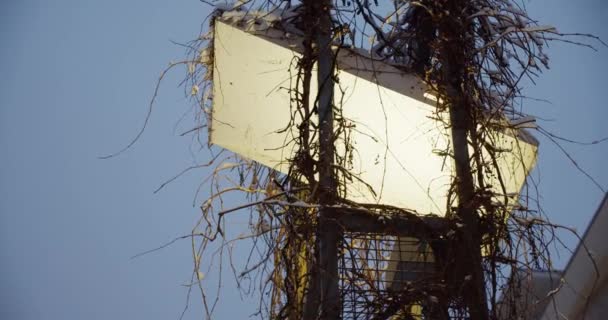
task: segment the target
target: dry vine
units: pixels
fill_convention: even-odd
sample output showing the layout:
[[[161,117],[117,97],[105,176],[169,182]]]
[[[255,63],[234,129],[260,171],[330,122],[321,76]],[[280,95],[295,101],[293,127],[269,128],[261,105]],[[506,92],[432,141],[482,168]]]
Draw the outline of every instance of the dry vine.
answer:
[[[453,124],[446,115],[456,106],[461,107],[465,142],[471,150],[469,160],[472,193],[465,200],[462,180],[452,179],[444,228],[434,229],[416,213],[379,204],[371,205],[347,201],[347,186],[355,181],[363,183],[351,164],[358,151],[349,137],[357,125],[342,116],[340,102],[334,105],[334,144],[342,146],[335,155],[332,171],[337,182],[335,193],[336,208],[366,213],[382,220],[407,219],[418,233],[412,248],[435,266],[420,278],[395,284],[386,280],[388,252],[404,239],[395,232],[366,234],[346,232],[341,235],[341,317],[356,319],[467,319],[483,313],[490,319],[516,319],[529,312],[529,308],[505,293],[513,286],[512,273],[551,269],[551,246],[560,245],[555,230],[562,227],[549,222],[535,202],[536,191],[532,180],[519,197],[508,193],[498,162],[505,153],[522,157],[519,145],[509,148],[500,147],[500,134],[509,133],[532,142],[533,138],[520,128],[536,129],[557,143],[558,137],[540,128],[519,102],[523,96],[521,80],[536,78],[549,63],[545,48],[548,41],[559,41],[592,47],[586,40],[599,40],[590,35],[560,33],[553,27],[539,25],[528,16],[523,5],[513,0],[441,0],[397,1],[335,0],[331,9],[335,52],[366,46],[370,57],[419,76],[436,98],[436,117],[449,137]],[[207,197],[201,204],[201,216],[191,233],[194,268],[191,288],[199,287],[207,318],[211,318],[221,295],[223,272],[231,272],[241,292],[261,298],[256,314],[261,318],[282,319],[301,319],[305,313],[306,297],[315,260],[315,243],[319,206],[319,127],[316,121],[318,99],[310,94],[313,66],[318,58],[313,34],[318,13],[298,1],[280,0],[250,0],[231,5],[218,5],[212,1],[202,1],[215,6],[207,31],[197,40],[187,44],[188,59],[172,64],[169,69],[183,64],[188,70],[183,86],[196,103],[197,126],[183,134],[192,134],[202,146],[208,145],[206,129],[211,131],[213,74],[221,71],[214,67],[214,25],[218,19],[248,29],[262,30],[272,28],[302,37],[301,56],[293,61],[297,73],[290,75],[291,119],[284,127],[290,138],[284,145],[295,145],[297,150],[289,161],[289,172],[284,174],[254,162],[209,146],[214,155],[209,163],[186,169],[182,173],[205,166],[215,166],[212,174],[200,184],[208,188]],[[474,279],[481,279],[487,307],[474,307],[468,297],[474,289]],[[466,262],[474,251],[481,255],[482,267],[478,273]],[[466,200],[476,218],[468,221],[457,208]],[[227,208],[226,203],[234,203],[233,194],[244,194],[247,203]],[[250,250],[245,259],[232,256],[237,244]],[[218,272],[218,282],[212,285],[204,279],[208,272]],[[454,146],[443,153],[448,160],[455,157]],[[250,231],[239,234],[244,229],[234,226],[246,222]],[[339,81],[339,71],[333,75]]]

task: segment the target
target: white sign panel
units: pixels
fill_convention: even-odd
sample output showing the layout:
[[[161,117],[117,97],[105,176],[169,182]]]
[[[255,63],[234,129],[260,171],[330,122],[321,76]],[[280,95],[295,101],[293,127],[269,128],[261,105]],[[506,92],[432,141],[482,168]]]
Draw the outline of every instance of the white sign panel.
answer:
[[[376,196],[360,182],[347,186],[347,198],[356,202],[377,203],[413,210],[421,214],[445,215],[447,196],[454,170],[453,160],[445,156],[450,140],[442,123],[434,119],[435,102],[426,98],[424,86],[414,75],[405,73],[391,66],[348,50],[342,50],[338,58],[339,82],[336,88],[335,102],[342,107],[343,116],[356,126],[350,133],[354,148],[353,171],[374,189]],[[287,159],[292,158],[295,150],[295,143],[289,143],[295,133],[295,128],[285,131],[291,117],[289,88],[294,88],[297,72],[298,45],[302,39],[287,39],[281,31],[271,29],[254,33],[218,20],[215,24],[213,98],[211,142],[248,158],[285,173],[288,168]],[[501,152],[498,161],[507,194],[518,194],[536,159],[537,146],[535,140],[524,133],[514,131],[508,134],[497,134],[496,148],[515,151],[516,155]],[[489,178],[496,192],[503,193],[496,178]],[[316,83],[312,83],[314,98]]]

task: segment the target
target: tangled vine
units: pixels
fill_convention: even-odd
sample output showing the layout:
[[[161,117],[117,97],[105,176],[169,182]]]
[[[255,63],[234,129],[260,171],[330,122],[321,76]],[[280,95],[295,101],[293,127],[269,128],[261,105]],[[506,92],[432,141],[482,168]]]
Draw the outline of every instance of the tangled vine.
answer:
[[[348,199],[348,186],[354,182],[367,186],[374,195],[378,192],[365,182],[352,164],[360,151],[350,138],[358,123],[344,116],[341,101],[333,102],[333,145],[338,146],[328,169],[335,181],[330,208],[341,226],[339,237],[341,319],[518,319],[530,310],[513,291],[517,284],[520,292],[525,291],[514,275],[539,270],[552,270],[550,247],[560,243],[555,231],[563,227],[550,223],[536,202],[537,189],[531,177],[520,194],[511,194],[506,186],[507,174],[499,165],[506,153],[517,160],[515,166],[526,166],[520,144],[506,145],[500,141],[505,134],[534,144],[535,140],[525,129],[533,129],[555,141],[559,138],[538,126],[524,108],[522,79],[534,79],[550,64],[545,45],[554,40],[592,48],[589,40],[604,44],[592,35],[559,33],[555,27],[540,25],[527,15],[524,5],[514,0],[438,0],[400,1],[338,0],[327,2],[331,16],[332,55],[338,68],[331,71],[336,90],[340,90],[339,52],[351,51],[416,76],[424,83],[435,102],[434,120],[450,139],[450,147],[441,152],[446,161],[454,161],[458,164],[447,196],[445,218],[424,218],[430,212],[418,212],[377,203],[358,203]],[[315,37],[319,30],[319,6],[306,1],[276,0],[250,0],[228,5],[202,1],[215,7],[200,38],[187,44],[188,58],[171,64],[167,70],[185,65],[187,72],[183,85],[195,104],[197,125],[189,132],[201,146],[208,146],[212,156],[210,162],[186,169],[170,182],[185,172],[203,167],[213,168],[209,177],[202,181],[197,194],[206,193],[206,199],[200,202],[201,215],[191,234],[194,269],[190,289],[199,288],[207,319],[212,317],[220,298],[226,272],[231,273],[240,291],[260,298],[256,316],[274,319],[315,319],[324,315],[309,308],[318,249],[315,242],[318,237],[322,165],[319,132],[319,97],[314,97],[312,84],[320,49]],[[222,72],[215,67],[214,28],[218,20],[250,32],[262,32],[271,28],[299,41],[289,77],[290,119],[283,130],[287,137],[285,144],[294,150],[288,161],[286,173],[209,145],[213,112],[214,73]],[[422,262],[421,276],[407,280],[387,280],[392,253],[403,246]],[[380,228],[368,227],[368,233],[350,230],[341,216],[351,215]],[[243,195],[246,203],[232,207],[235,193]],[[233,255],[236,245],[250,253],[245,257]],[[217,284],[207,283],[206,274],[217,273]],[[533,168],[522,168],[525,175]]]

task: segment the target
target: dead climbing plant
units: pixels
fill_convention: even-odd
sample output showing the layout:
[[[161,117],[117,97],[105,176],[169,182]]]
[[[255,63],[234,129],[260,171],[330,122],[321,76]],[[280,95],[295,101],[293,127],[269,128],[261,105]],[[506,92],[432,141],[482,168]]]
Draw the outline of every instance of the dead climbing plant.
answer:
[[[534,144],[536,139],[523,129],[536,130],[558,144],[559,136],[542,129],[526,111],[522,79],[534,80],[550,64],[545,46],[552,41],[565,42],[594,49],[593,45],[604,43],[591,35],[559,32],[555,27],[540,25],[527,14],[523,3],[513,0],[436,0],[402,1],[336,0],[331,2],[333,49],[336,64],[339,52],[348,50],[420,77],[436,101],[435,119],[447,138],[452,138],[460,132],[468,157],[465,162],[469,170],[455,174],[445,206],[447,214],[443,228],[433,229],[418,213],[379,204],[355,203],[347,200],[347,186],[356,182],[375,190],[361,178],[353,163],[359,152],[351,137],[358,124],[342,114],[342,101],[335,102],[333,144],[337,146],[331,171],[336,183],[334,193],[335,206],[381,219],[406,219],[418,232],[417,249],[434,257],[434,267],[425,277],[393,288],[385,280],[389,247],[399,246],[397,235],[343,233],[341,241],[342,318],[363,319],[411,319],[417,311],[423,318],[466,319],[485,314],[490,319],[515,319],[528,313],[530,308],[505,292],[514,286],[511,274],[536,270],[552,270],[551,247],[560,244],[555,231],[563,227],[550,223],[538,205],[535,180],[530,179],[520,195],[509,194],[504,182],[509,172],[502,172],[499,163],[506,153],[520,160],[514,166],[525,166],[523,148],[516,143],[507,147],[499,140],[506,134]],[[224,287],[225,273],[231,273],[241,293],[259,298],[256,316],[274,319],[301,319],[305,313],[306,297],[315,260],[315,239],[318,226],[319,152],[318,98],[311,94],[311,84],[319,50],[314,39],[319,14],[297,0],[250,0],[228,5],[209,1],[201,1],[215,7],[203,26],[200,38],[186,44],[188,58],[171,64],[161,75],[150,106],[151,111],[161,82],[167,72],[177,67],[185,67],[186,75],[182,84],[194,103],[196,126],[182,135],[191,135],[198,146],[208,148],[211,156],[209,162],[185,169],[167,183],[190,171],[206,167],[211,168],[210,175],[201,182],[197,192],[204,200],[197,202],[201,209],[200,219],[186,238],[191,239],[194,267],[189,291],[198,287],[207,318],[212,318]],[[295,148],[286,174],[210,145],[214,76],[218,71],[214,64],[214,26],[218,20],[252,31],[278,30],[298,41],[299,56],[294,57],[286,91],[290,94],[291,120],[285,124],[286,144]],[[484,289],[477,294],[486,303],[475,307],[469,297],[475,279],[480,279]],[[447,161],[458,161],[458,139],[452,139],[450,147],[440,151]],[[480,259],[481,269],[469,268],[469,256]],[[332,72],[336,90],[341,90],[339,69]],[[473,218],[468,220],[462,213],[464,201]],[[470,180],[468,192],[462,181],[466,175]],[[244,199],[245,203],[232,207],[236,199]]]

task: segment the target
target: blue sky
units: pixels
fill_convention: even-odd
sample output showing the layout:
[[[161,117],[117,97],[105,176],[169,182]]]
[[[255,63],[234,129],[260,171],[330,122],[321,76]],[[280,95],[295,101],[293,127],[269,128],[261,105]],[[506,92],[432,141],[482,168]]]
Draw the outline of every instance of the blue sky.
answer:
[[[210,8],[196,0],[171,1],[167,0],[93,1],[84,0],[16,1],[4,0],[0,5],[0,171],[0,319],[178,319],[184,304],[192,265],[188,241],[178,243],[167,249],[133,260],[131,256],[189,232],[200,211],[191,204],[199,180],[206,175],[204,170],[186,175],[157,194],[152,193],[162,182],[182,169],[206,158],[204,153],[192,157],[190,138],[180,137],[174,126],[191,107],[178,84],[183,74],[178,72],[169,75],[165,81],[148,129],[135,147],[117,158],[101,161],[96,157],[118,150],[134,135],[143,121],[156,79],[164,66],[183,57],[184,50],[169,41],[184,42],[196,37]],[[530,101],[526,102],[529,112],[553,121],[541,122],[545,127],[572,139],[593,140],[608,136],[608,111],[604,97],[607,90],[608,48],[601,48],[600,52],[554,43],[549,50],[552,68],[525,92],[532,97],[551,100],[552,104]],[[541,137],[539,168],[535,175],[541,182],[542,206],[553,221],[575,227],[582,233],[603,196],[551,143]],[[603,21],[608,15],[608,4],[601,0],[570,1],[562,0],[526,1],[532,16],[565,32],[592,32],[608,41],[608,29]],[[608,154],[608,142],[590,147],[565,145],[579,163],[604,186],[608,188],[608,172],[603,165]],[[219,319],[241,319],[253,312],[256,306],[253,300],[242,301],[230,283],[226,282],[226,299],[215,315]],[[202,309],[195,295],[185,319],[200,319]],[[563,268],[570,254],[563,249],[556,261],[556,268]],[[574,237],[566,237],[568,244],[575,245]]]

